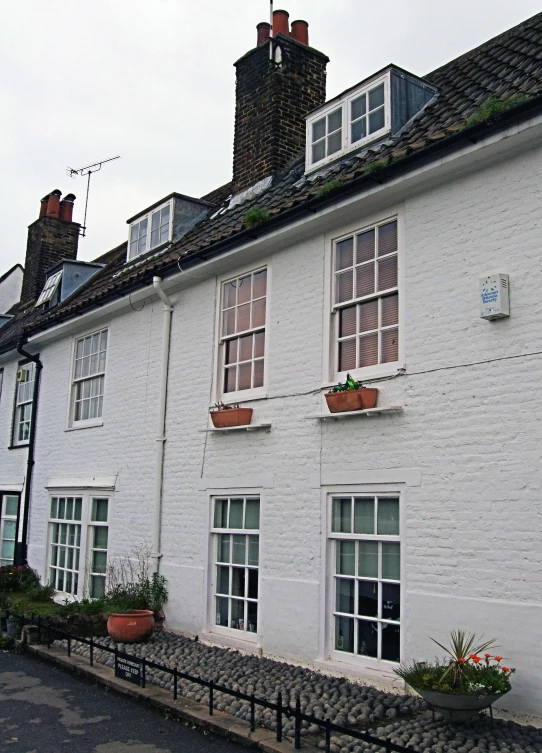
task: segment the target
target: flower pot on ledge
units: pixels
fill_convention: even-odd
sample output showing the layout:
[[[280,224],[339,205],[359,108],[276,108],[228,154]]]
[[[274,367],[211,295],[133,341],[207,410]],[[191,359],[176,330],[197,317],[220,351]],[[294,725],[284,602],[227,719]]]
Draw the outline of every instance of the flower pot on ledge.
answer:
[[[114,613],[109,616],[107,624],[107,629],[109,634],[116,642],[129,643],[141,642],[147,639],[153,631],[154,625],[154,621],[153,612],[149,610],[132,610],[128,613]]]
[[[361,387],[357,389],[326,393],[325,396],[329,411],[332,413],[336,413],[356,411],[372,409],[376,406],[378,392],[378,388]]]
[[[483,696],[461,694],[452,694],[444,693],[418,688],[413,689],[424,699],[431,709],[433,709],[439,713],[449,722],[456,723],[466,722],[472,719],[481,711],[488,708],[495,702],[506,694],[502,693]]]
[[[225,428],[249,425],[251,421],[253,410],[252,408],[241,408],[236,408],[209,411],[214,428]]]

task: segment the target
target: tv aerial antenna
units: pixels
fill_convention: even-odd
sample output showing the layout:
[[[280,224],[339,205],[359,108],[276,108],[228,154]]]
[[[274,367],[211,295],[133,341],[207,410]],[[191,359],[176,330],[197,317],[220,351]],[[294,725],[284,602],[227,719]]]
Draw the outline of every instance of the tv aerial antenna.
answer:
[[[67,173],[70,177],[75,178],[75,176],[87,176],[87,184],[84,217],[83,223],[81,229],[81,234],[84,238],[86,234],[86,224],[88,201],[89,197],[90,179],[92,174],[101,170],[103,165],[112,161],[119,159],[121,155],[118,155],[113,157],[78,169],[74,169],[70,167],[67,167]]]

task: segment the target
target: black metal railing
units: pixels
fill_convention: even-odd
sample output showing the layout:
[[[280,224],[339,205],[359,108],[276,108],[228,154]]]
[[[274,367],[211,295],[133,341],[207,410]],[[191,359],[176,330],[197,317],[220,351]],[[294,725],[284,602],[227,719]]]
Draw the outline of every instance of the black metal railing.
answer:
[[[116,672],[119,660],[126,659],[139,665],[141,669],[140,678],[140,686],[145,688],[147,670],[151,669],[170,674],[173,679],[173,699],[178,700],[178,679],[183,679],[209,689],[208,709],[211,717],[214,713],[215,693],[222,693],[250,703],[250,731],[255,732],[255,715],[256,705],[275,713],[277,742],[283,741],[283,716],[294,720],[294,749],[301,749],[301,732],[303,720],[311,725],[317,725],[325,734],[325,752],[330,753],[332,732],[343,735],[383,748],[388,753],[410,753],[420,750],[416,747],[403,746],[384,738],[380,738],[361,731],[333,723],[329,718],[323,719],[302,712],[299,694],[294,707],[283,703],[281,690],[278,692],[276,704],[271,701],[238,691],[208,680],[183,672],[176,667],[169,667],[97,642],[90,638],[79,636],[54,626],[48,621],[44,622],[41,618],[26,617],[7,610],[6,617],[11,616],[23,624],[32,624],[37,626],[38,643],[43,643],[42,638],[45,631],[47,647],[56,639],[51,636],[58,636],[67,642],[67,654],[71,656],[72,640],[86,645],[90,648],[89,658],[91,667],[94,663],[94,651],[97,649],[114,655],[114,664]]]

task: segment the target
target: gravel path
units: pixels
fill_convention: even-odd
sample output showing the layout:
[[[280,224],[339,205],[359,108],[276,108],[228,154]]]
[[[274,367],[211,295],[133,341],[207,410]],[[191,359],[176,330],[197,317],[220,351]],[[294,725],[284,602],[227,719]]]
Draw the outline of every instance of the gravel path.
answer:
[[[542,730],[497,719],[493,724],[481,717],[470,724],[448,725],[436,714],[434,723],[423,700],[417,696],[401,695],[383,692],[375,688],[332,677],[290,664],[204,644],[172,633],[154,633],[148,643],[127,645],[118,642],[118,649],[208,680],[212,679],[223,686],[275,702],[278,692],[282,690],[283,703],[294,707],[299,694],[303,712],[322,719],[328,717],[338,725],[354,726],[403,745],[411,745],[415,750],[435,753],[542,753]],[[376,753],[380,748],[346,737],[334,736],[332,740],[332,753]],[[249,704],[215,691],[215,708],[244,719],[249,720]],[[208,690],[194,683],[179,679],[178,686],[179,694],[204,704],[208,702]],[[173,677],[167,673],[147,669],[147,681],[173,691]],[[256,723],[272,729],[276,728],[275,716],[272,712],[256,707]],[[114,655],[94,649],[94,659],[113,668]],[[88,657],[90,647],[72,642],[72,652]],[[322,734],[317,725],[309,725],[303,722],[302,735]],[[283,733],[293,736],[293,720],[284,719]],[[108,637],[99,641],[112,647],[116,644]]]

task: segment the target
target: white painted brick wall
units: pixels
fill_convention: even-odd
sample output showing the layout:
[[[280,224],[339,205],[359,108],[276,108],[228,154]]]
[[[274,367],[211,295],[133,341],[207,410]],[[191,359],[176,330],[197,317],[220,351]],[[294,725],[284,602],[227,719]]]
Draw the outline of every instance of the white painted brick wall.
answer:
[[[272,432],[205,434],[212,391],[216,283],[210,278],[177,295],[173,321],[166,435],[161,568],[169,579],[170,600],[166,610],[170,626],[194,633],[206,631],[210,494],[205,480],[271,476],[273,487],[262,489],[259,641],[265,653],[310,663],[326,657],[329,643],[322,615],[326,592],[321,548],[327,525],[314,475],[388,469],[420,469],[422,484],[405,489],[404,658],[434,656],[430,634],[442,641],[453,627],[473,629],[498,638],[503,652],[518,669],[516,689],[504,706],[534,714],[542,707],[540,684],[542,657],[536,649],[542,610],[541,513],[539,501],[542,484],[540,461],[542,402],[537,389],[542,377],[542,351],[542,297],[536,295],[542,281],[539,185],[542,150],[536,150],[403,200],[406,247],[406,375],[381,384],[380,404],[402,404],[404,414],[323,423],[303,418],[320,412],[324,332],[324,239],[321,234],[275,252],[268,260],[272,270],[269,321],[268,400],[254,401],[254,422],[272,422]],[[46,476],[120,472],[111,510],[111,551],[117,553],[150,538],[162,306],[148,302],[143,312],[129,312],[111,320],[103,427],[65,433],[72,342],[67,340],[42,348],[44,366],[31,523],[31,563],[43,570],[47,514]],[[497,270],[510,274],[511,318],[493,323],[478,319],[478,276]],[[0,406],[1,476],[18,471],[13,455],[4,450],[8,412],[11,417],[13,373],[7,377]],[[343,672],[363,672],[362,663],[344,664]]]

